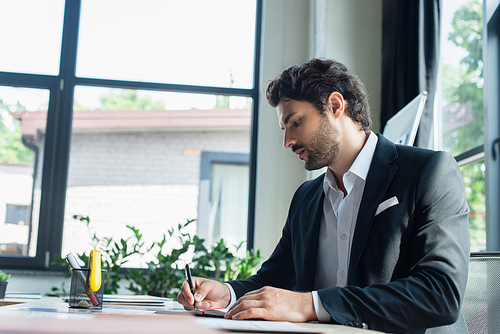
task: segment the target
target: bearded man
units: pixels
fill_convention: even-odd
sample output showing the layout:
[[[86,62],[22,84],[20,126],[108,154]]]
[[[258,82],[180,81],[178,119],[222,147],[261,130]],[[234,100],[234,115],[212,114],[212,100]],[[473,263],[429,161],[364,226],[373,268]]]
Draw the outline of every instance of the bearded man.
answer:
[[[281,320],[297,322],[317,321],[334,323],[395,333],[468,333],[460,310],[468,276],[469,244],[468,207],[460,172],[455,160],[447,153],[394,144],[382,136],[371,131],[370,111],[365,87],[360,80],[341,63],[331,60],[314,59],[299,66],[291,66],[267,86],[267,100],[277,111],[279,124],[284,132],[284,146],[297,154],[309,171],[328,166],[326,173],[301,185],[294,195],[281,238],[273,253],[256,274],[245,280],[222,283],[193,277],[194,296],[185,282],[177,299],[187,309],[198,308],[229,307],[225,318]]]

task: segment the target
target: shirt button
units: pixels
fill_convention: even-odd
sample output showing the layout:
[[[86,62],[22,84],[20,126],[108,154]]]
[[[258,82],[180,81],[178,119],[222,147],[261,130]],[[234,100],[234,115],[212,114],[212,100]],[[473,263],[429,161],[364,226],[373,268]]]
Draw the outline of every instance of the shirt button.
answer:
[[[344,240],[346,239],[346,235],[344,232],[341,236],[341,239]]]
[[[345,275],[345,271],[342,270],[340,273],[341,277],[344,277]]]
[[[338,209],[338,205],[336,202],[334,205],[333,203],[333,207],[336,211]]]

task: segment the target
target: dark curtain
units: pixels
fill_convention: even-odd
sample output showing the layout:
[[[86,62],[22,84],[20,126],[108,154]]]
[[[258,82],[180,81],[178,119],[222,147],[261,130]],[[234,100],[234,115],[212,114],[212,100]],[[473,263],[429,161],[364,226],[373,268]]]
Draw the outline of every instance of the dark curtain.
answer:
[[[432,147],[433,111],[437,80],[440,40],[440,18],[442,6],[442,0],[383,0],[383,51],[382,64],[383,68],[382,93],[381,128],[382,132],[387,121],[408,103],[424,90],[428,92],[427,100],[415,141],[415,146],[428,148]]]

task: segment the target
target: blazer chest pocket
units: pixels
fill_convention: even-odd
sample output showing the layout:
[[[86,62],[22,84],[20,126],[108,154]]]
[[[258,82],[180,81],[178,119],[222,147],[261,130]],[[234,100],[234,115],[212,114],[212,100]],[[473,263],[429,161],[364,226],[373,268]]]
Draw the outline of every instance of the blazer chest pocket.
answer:
[[[377,214],[374,218],[375,222],[380,220],[384,221],[396,219],[401,216],[405,215],[404,205],[402,202],[397,204],[390,206],[386,208],[382,211]]]

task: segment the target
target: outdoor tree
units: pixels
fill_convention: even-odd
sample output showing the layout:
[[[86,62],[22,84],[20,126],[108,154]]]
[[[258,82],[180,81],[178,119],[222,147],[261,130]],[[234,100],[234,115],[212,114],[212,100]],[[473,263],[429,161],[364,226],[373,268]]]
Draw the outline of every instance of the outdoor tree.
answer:
[[[33,164],[34,160],[34,153],[23,144],[21,138],[21,125],[19,121],[12,116],[18,114],[19,114],[26,109],[18,102],[16,106],[9,106],[0,99],[0,163],[17,164]]]
[[[482,49],[483,44],[482,31],[482,3],[478,0],[470,0],[455,12],[452,23],[453,30],[447,38],[456,45],[468,52],[461,60],[458,66],[446,64],[443,67],[443,98],[448,103],[459,103],[471,106],[473,117],[471,123],[454,130],[444,136],[443,141],[445,148],[455,156],[483,144],[484,140],[483,99],[483,72]],[[471,210],[471,215],[469,219],[471,234],[471,245],[474,246],[486,240],[485,227],[485,196],[484,161],[481,162],[463,166],[461,170],[469,206]]]
[[[230,98],[229,96],[219,95],[216,98],[216,108],[229,108],[230,106]]]
[[[101,96],[100,101],[103,106],[97,109],[104,110],[162,110],[166,108],[163,103],[159,101],[153,102],[152,98],[148,96],[139,97],[137,90],[111,90],[109,95]]]
[[[475,147],[483,144],[484,140],[483,107],[483,72],[482,49],[483,40],[482,35],[482,3],[478,0],[470,0],[455,12],[452,23],[453,29],[448,38],[457,46],[468,52],[461,60],[458,66],[446,64],[443,67],[443,89],[444,99],[448,104],[456,103],[465,104],[472,106],[473,122],[444,135],[444,144],[451,154],[456,155]]]

